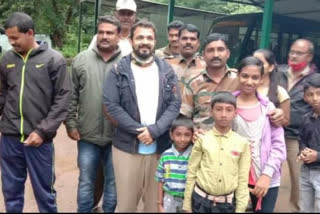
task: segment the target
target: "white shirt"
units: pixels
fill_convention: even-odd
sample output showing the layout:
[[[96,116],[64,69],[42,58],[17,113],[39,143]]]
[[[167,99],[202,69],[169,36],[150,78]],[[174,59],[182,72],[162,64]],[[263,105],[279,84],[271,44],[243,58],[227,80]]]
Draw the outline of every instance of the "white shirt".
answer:
[[[141,124],[145,125],[145,126],[154,124],[156,122],[156,118],[158,106],[159,92],[159,72],[157,64],[154,61],[151,66],[145,67],[141,67],[131,62],[131,66],[133,74],[135,81],[135,86],[136,92],[139,111],[140,114]],[[156,147],[155,142],[149,146],[145,146],[142,142],[139,147],[139,154],[148,154],[155,153]]]

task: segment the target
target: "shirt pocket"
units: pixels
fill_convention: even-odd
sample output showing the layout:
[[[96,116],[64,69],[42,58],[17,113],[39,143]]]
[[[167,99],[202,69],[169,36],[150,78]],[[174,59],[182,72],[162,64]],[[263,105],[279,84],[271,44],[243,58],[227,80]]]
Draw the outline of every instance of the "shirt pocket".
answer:
[[[121,81],[121,84],[118,85],[119,89],[120,101],[121,105],[125,105],[131,102],[133,97],[131,91],[129,83],[125,80]]]

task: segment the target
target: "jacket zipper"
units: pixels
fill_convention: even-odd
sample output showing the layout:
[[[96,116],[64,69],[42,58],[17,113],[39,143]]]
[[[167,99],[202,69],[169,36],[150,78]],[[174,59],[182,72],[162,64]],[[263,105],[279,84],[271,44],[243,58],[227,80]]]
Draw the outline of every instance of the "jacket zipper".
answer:
[[[23,65],[21,73],[21,82],[20,86],[19,101],[19,105],[20,121],[20,136],[21,134],[20,142],[23,143],[25,139],[24,133],[24,129],[23,124],[24,124],[23,109],[22,100],[23,102],[23,96],[25,80],[25,73],[26,63],[29,57],[29,55],[33,49],[30,49],[25,58],[23,58],[23,56],[18,53],[17,53],[22,59],[24,64]]]

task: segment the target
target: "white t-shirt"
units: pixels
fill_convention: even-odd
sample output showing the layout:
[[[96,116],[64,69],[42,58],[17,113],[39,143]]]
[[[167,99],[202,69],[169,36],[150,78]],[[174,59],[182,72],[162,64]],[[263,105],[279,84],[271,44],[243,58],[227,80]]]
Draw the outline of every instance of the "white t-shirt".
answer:
[[[159,72],[157,64],[154,61],[151,66],[145,67],[141,67],[131,62],[131,66],[133,74],[135,81],[135,87],[136,93],[141,122],[144,126],[155,124],[156,120],[158,106],[159,92]],[[147,146],[140,142],[139,149],[139,154],[152,154],[156,152],[156,144],[155,142],[152,144]]]

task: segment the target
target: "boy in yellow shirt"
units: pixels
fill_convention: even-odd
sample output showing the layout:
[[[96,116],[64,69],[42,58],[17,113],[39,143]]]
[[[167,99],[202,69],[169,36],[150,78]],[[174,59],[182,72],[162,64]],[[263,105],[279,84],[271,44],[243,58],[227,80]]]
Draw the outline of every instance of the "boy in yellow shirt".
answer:
[[[232,131],[232,121],[236,115],[236,98],[230,92],[220,91],[213,96],[211,103],[212,111],[212,115],[215,121],[213,129],[200,136],[196,141],[193,147],[188,166],[188,172],[185,190],[183,208],[186,212],[202,213],[209,212],[227,213],[240,212],[245,212],[249,200],[248,179],[250,164],[250,151],[249,142],[238,134]]]

